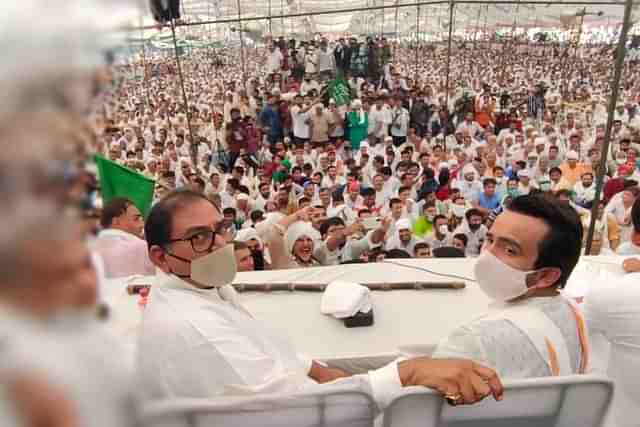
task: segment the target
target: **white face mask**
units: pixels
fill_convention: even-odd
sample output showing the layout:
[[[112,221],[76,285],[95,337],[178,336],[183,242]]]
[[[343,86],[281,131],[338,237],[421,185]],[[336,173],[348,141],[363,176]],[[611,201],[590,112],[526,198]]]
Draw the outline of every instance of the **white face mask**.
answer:
[[[427,221],[432,222],[433,222],[433,221],[435,217],[434,215],[427,215],[429,214],[425,215],[425,216],[427,220]]]
[[[227,244],[224,248],[218,249],[207,255],[192,261],[191,264],[191,279],[200,284],[207,287],[220,287],[231,284],[235,278],[237,270],[233,244]]]
[[[441,235],[444,235],[448,233],[448,229],[447,225],[443,224],[438,227],[438,230]]]
[[[466,211],[466,207],[462,205],[453,204],[452,207],[452,211],[454,215],[455,216],[461,218],[463,217]]]
[[[481,290],[492,300],[502,302],[509,301],[526,293],[529,289],[526,284],[526,277],[535,271],[523,271],[512,268],[499,259],[488,250],[484,250],[477,259],[474,269],[476,280]]]

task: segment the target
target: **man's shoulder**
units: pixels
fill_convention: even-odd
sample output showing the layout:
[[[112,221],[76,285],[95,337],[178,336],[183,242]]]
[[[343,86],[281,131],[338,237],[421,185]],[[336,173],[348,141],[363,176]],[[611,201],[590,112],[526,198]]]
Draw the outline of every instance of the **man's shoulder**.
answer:
[[[635,255],[640,254],[640,247],[637,246],[631,242],[624,242],[618,247],[617,251],[616,251],[618,255]]]

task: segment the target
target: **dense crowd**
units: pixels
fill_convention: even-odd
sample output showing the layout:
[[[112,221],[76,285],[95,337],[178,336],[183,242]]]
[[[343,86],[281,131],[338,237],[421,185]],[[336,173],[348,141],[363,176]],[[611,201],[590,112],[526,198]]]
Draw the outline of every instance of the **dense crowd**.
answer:
[[[640,82],[633,77],[634,58],[625,62],[607,162],[601,164],[614,49],[611,45],[563,45],[515,40],[504,43],[454,41],[447,89],[447,53],[445,45],[393,46],[383,38],[301,42],[279,38],[248,50],[243,68],[239,51],[230,48],[194,52],[182,58],[188,110],[184,108],[174,57],[150,54],[114,68],[114,87],[95,104],[92,118],[100,133],[96,151],[155,180],[157,200],[172,189],[188,186],[206,195],[223,210],[228,241],[235,240],[239,248],[250,242],[255,267],[259,269],[374,261],[390,257],[477,256],[494,218],[518,195],[542,192],[574,206],[588,226],[598,171],[605,170],[605,186],[597,221],[592,254],[630,250],[630,210],[637,195],[640,178],[636,158],[640,144]],[[350,101],[339,106],[329,90],[333,79],[344,79],[349,88]]]

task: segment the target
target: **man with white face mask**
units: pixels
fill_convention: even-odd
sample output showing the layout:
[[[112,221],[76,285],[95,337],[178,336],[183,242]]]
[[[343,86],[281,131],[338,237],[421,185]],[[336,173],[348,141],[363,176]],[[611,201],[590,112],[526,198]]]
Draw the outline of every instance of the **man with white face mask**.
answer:
[[[487,236],[482,252],[475,265],[475,276],[479,287],[492,301],[488,314],[456,330],[438,345],[433,357],[456,357],[469,358],[492,367],[506,378],[525,378],[585,373],[589,358],[583,320],[574,304],[559,293],[559,289],[564,286],[579,258],[583,231],[579,218],[574,210],[540,196],[522,196],[514,199],[507,210],[498,216]]]
[[[172,193],[153,207],[145,227],[151,261],[162,271],[152,291],[144,314],[139,336],[138,362],[143,398],[149,400],[185,397],[210,398],[217,396],[302,391],[349,375],[339,370],[326,368],[316,362],[299,357],[288,343],[272,334],[241,305],[237,294],[231,286],[236,270],[232,244],[228,246],[219,232],[222,216],[218,209],[202,195],[187,190]],[[436,360],[423,358],[394,362],[378,370],[340,380],[357,386],[374,397],[380,409],[384,408],[404,386],[419,385],[431,387],[448,396],[457,403],[473,403],[492,392],[498,400],[503,392],[500,383],[491,370],[467,361]]]

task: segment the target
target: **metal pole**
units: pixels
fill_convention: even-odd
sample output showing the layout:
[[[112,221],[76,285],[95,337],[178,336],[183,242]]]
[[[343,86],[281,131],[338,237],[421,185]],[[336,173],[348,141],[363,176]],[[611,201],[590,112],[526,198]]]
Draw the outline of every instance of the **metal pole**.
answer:
[[[140,36],[142,43],[142,50],[143,72],[143,86],[145,93],[145,99],[147,106],[147,108],[151,108],[151,105],[149,93],[149,89],[147,75],[146,48],[146,42],[144,36],[143,30],[140,31]],[[140,11],[139,20],[142,27],[143,22],[143,18],[142,11]]]
[[[181,63],[178,50],[175,28],[175,19],[171,19],[170,23],[171,25],[172,35],[174,47],[174,50],[177,68],[182,94],[184,106],[186,114],[188,130],[191,142],[190,145],[192,160],[195,166],[197,166],[197,148],[196,141],[193,134],[191,123],[191,112],[189,109],[188,99],[186,93]]]
[[[455,5],[453,0],[451,0],[449,4],[450,8],[449,19],[448,48],[447,49],[446,76],[445,97],[445,107],[448,113],[449,105],[449,92],[450,70],[451,51],[452,41],[452,32],[454,23],[453,20],[454,9]]]
[[[415,72],[414,83],[417,88],[418,78],[418,67],[419,47],[418,43],[419,41],[419,31],[420,27],[419,23],[420,13],[420,6],[417,6],[416,19],[415,45]]]
[[[395,65],[396,59],[396,53],[397,47],[400,41],[399,42],[398,23],[398,19],[399,9],[398,5],[400,0],[396,0],[395,5],[396,5],[395,12],[395,30],[394,28],[395,36],[395,41],[393,55],[393,59]]]
[[[272,16],[271,9],[271,0],[268,0],[268,16],[269,14],[268,25],[269,33],[271,37],[273,36],[272,31],[272,21],[271,14]]]
[[[381,17],[380,34],[380,38],[382,38],[384,33],[384,29],[385,13],[385,9],[381,9]],[[382,4],[383,7],[384,5],[384,0],[381,0]]]
[[[481,16],[482,10],[482,8],[479,4],[478,9],[478,13],[476,21],[475,29],[474,30],[474,35],[473,48],[475,51],[477,44],[477,40],[479,24]]]
[[[631,26],[631,13],[633,5],[633,0],[626,0],[623,23],[618,42],[611,97],[609,101],[607,121],[605,135],[605,141],[602,150],[599,166],[597,173],[595,197],[591,211],[591,215],[585,250],[585,254],[589,254],[591,250],[599,202],[603,184],[611,136],[612,127],[615,109],[619,93],[619,87],[626,51],[627,34]]]
[[[242,25],[241,14],[240,0],[237,0],[238,24],[238,28],[237,30],[239,33],[241,49],[241,58],[242,70],[243,90],[246,90],[246,65],[245,61],[244,42]]]
[[[281,0],[280,5],[280,15],[282,16],[281,21],[281,34],[285,35],[285,29],[284,10],[284,0]]]

